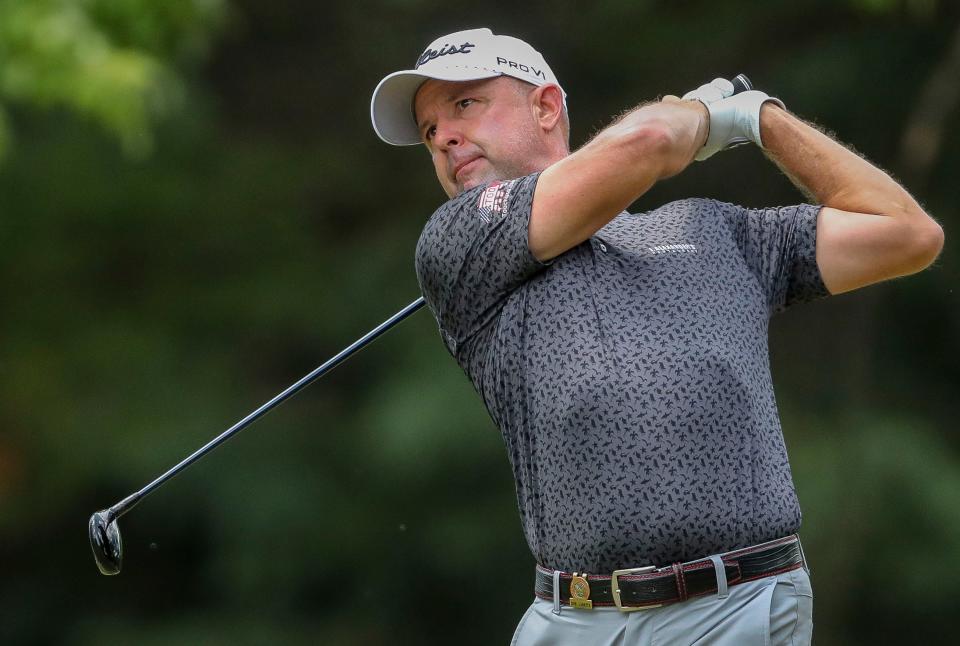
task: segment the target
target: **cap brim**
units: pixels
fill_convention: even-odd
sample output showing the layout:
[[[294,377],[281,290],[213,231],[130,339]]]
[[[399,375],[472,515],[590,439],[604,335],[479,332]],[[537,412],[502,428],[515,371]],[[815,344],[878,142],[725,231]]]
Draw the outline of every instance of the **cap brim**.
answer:
[[[413,145],[422,143],[414,115],[413,102],[417,91],[424,82],[431,79],[451,81],[467,81],[501,76],[498,72],[485,73],[474,70],[461,70],[453,68],[448,70],[449,74],[434,74],[426,75],[410,69],[393,73],[383,78],[374,91],[371,101],[371,120],[376,134],[386,143],[394,145]]]

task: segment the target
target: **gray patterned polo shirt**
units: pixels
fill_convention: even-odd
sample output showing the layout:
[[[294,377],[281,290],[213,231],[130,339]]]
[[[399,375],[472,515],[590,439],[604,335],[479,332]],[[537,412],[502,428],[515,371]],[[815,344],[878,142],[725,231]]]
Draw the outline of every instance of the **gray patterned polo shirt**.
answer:
[[[774,396],[768,357],[768,319],[786,306],[828,294],[815,263],[816,206],[806,205],[754,210],[706,199],[677,200],[646,214],[621,214],[589,239],[544,265],[533,258],[526,241],[537,174],[464,192],[438,209],[426,224],[416,249],[416,269],[422,292],[439,325],[443,341],[476,388],[504,439],[515,479],[519,510],[527,542],[537,561],[550,568],[603,574],[619,568],[684,561],[783,536],[799,529],[800,514]]]

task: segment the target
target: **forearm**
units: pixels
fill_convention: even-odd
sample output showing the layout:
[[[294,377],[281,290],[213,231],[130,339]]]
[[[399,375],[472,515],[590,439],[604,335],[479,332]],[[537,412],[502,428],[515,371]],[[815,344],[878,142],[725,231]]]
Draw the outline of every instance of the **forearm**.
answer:
[[[689,164],[707,137],[707,111],[699,102],[676,102],[647,104],[628,113],[600,133],[581,149],[546,169],[540,177],[536,191],[530,225],[529,244],[532,253],[541,260],[551,259],[587,239],[651,187],[656,181],[679,173]]]
[[[846,211],[903,217],[926,217],[922,209],[909,193],[883,171],[820,131],[771,103],[762,106],[760,123],[762,142],[767,154],[799,188],[820,204]]]

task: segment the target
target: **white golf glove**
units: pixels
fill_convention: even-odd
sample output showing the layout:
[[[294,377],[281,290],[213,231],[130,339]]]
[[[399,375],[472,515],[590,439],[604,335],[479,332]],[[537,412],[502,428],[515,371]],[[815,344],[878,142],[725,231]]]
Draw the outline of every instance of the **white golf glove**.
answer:
[[[702,161],[722,150],[750,142],[762,147],[760,132],[760,109],[764,102],[771,101],[785,109],[783,102],[759,90],[748,90],[733,95],[733,84],[725,79],[719,78],[684,95],[683,99],[698,100],[707,107],[710,117],[710,127],[707,141],[694,158],[698,161]]]
[[[683,95],[682,100],[698,100],[708,107],[712,103],[728,97],[734,95],[734,86],[732,82],[726,79],[721,78],[717,78],[712,81],[697,88]]]

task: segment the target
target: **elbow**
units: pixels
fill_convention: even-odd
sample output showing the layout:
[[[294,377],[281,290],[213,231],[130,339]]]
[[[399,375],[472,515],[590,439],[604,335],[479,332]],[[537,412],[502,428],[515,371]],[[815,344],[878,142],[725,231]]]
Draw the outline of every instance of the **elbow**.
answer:
[[[910,229],[909,233],[904,236],[903,242],[907,250],[913,272],[918,272],[933,264],[943,249],[945,236],[942,227],[934,220],[924,213]]]
[[[927,263],[924,267],[929,267],[937,258],[943,250],[943,243],[944,241],[943,228],[930,217],[930,225],[926,234],[925,248],[927,256]]]
[[[944,246],[945,237],[943,229],[938,223],[928,216],[927,218],[928,222],[924,228],[922,233],[918,234],[918,238],[917,245],[919,249],[919,253],[923,262],[923,268],[930,266],[937,258],[941,253]]]

